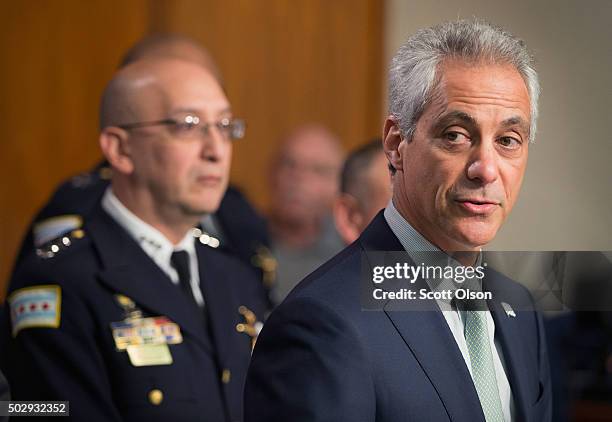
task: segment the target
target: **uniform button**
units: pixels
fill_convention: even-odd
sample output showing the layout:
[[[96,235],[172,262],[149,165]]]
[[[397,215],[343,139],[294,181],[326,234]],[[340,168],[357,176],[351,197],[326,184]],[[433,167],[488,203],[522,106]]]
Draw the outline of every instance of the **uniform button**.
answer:
[[[72,231],[71,234],[74,238],[79,239],[83,238],[85,236],[85,232],[83,230],[79,229]]]
[[[103,167],[99,169],[99,177],[103,180],[110,180],[112,177],[112,169],[109,167]]]
[[[221,379],[224,384],[228,384],[230,382],[231,376],[231,371],[228,369],[224,369],[222,372]]]
[[[163,401],[163,393],[161,390],[157,389],[152,389],[148,394],[148,396],[150,403],[157,406],[158,405]]]

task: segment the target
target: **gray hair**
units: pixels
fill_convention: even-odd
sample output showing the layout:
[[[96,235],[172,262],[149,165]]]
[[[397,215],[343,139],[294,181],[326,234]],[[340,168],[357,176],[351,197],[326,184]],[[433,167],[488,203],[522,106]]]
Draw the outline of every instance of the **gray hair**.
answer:
[[[408,139],[412,137],[418,120],[435,93],[439,77],[437,73],[438,65],[445,59],[458,59],[471,63],[479,62],[509,64],[516,68],[526,84],[530,99],[530,126],[529,141],[534,142],[538,112],[538,99],[540,91],[538,77],[533,65],[533,60],[523,41],[502,29],[478,20],[461,20],[454,22],[448,22],[418,31],[403,44],[392,59],[389,71],[389,114],[395,118],[403,135]]]

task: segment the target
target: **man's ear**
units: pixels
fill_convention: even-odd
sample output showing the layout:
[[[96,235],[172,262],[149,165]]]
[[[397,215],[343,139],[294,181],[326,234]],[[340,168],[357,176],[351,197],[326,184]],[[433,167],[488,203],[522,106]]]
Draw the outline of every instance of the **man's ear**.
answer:
[[[363,217],[359,211],[357,200],[351,195],[343,193],[338,196],[335,201],[333,207],[333,215],[336,228],[340,236],[347,245],[350,244],[358,238],[360,234],[360,228],[363,224]]]
[[[131,148],[128,140],[129,136],[127,132],[120,128],[111,126],[103,129],[100,134],[99,139],[100,147],[105,157],[115,171],[126,174],[132,173],[134,166],[131,156]]]
[[[392,116],[388,116],[384,123],[383,134],[383,148],[385,155],[386,155],[390,165],[396,170],[403,170],[402,157],[399,148],[402,141],[401,131],[400,130],[397,121]]]

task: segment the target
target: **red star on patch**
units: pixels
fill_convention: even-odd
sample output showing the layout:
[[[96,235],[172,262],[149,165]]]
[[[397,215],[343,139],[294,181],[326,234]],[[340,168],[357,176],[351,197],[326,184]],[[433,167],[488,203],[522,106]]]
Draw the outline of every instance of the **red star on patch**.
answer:
[[[42,309],[46,311],[47,309],[48,311],[49,306],[50,305],[46,302],[44,302],[42,306]]]
[[[35,311],[37,307],[38,306],[34,303],[32,303],[29,307],[30,311]]]
[[[25,311],[25,307],[22,303],[22,306],[21,304],[18,310],[18,313],[23,313]]]

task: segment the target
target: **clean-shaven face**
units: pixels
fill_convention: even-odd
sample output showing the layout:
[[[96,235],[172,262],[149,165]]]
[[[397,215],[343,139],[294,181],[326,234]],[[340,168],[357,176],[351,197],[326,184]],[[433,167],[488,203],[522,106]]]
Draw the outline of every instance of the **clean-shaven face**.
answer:
[[[401,211],[426,238],[444,250],[472,250],[490,242],[510,212],[517,198],[527,164],[530,115],[530,103],[527,88],[520,74],[510,65],[468,64],[449,60],[439,66],[441,77],[437,94],[418,120],[412,141],[401,141],[399,148],[403,164],[403,195],[398,200]]]
[[[151,121],[171,118],[182,122],[187,116],[196,116],[200,121],[211,124],[207,135],[198,131],[196,136],[185,139],[171,126],[146,127],[133,132],[130,141],[135,169],[135,174],[143,188],[150,192],[155,206],[175,214],[199,215],[216,211],[228,184],[232,147],[232,141],[221,134],[214,124],[224,118],[231,118],[232,114],[229,103],[223,91],[211,74],[199,67],[185,62],[176,61],[169,64],[151,89],[151,103],[146,106],[147,116],[142,116],[142,121]]]

